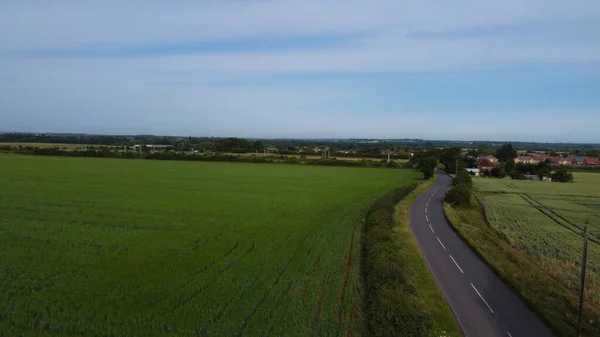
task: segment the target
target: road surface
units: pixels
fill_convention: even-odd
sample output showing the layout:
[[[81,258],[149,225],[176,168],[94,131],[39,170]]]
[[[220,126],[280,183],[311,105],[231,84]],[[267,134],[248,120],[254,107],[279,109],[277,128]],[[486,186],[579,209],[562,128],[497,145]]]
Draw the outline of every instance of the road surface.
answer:
[[[432,273],[453,311],[466,337],[535,337],[554,336],[546,326],[503,281],[496,276],[490,269],[451,229],[443,213],[443,198],[453,180],[449,176],[439,173],[437,182],[414,201],[411,207],[411,227],[419,247]]]

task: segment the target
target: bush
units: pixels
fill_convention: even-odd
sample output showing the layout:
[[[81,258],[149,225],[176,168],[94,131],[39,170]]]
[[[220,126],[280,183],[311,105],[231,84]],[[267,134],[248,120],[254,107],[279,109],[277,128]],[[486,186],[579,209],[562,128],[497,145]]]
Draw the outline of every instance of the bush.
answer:
[[[509,173],[509,175],[512,179],[517,180],[525,180],[527,179],[524,173],[516,171],[513,171]]]
[[[471,176],[468,172],[463,170],[464,171],[459,171],[459,172],[454,179],[453,182],[452,186],[460,185],[463,184],[471,188],[473,184]]]
[[[402,248],[399,243],[398,234],[394,229],[395,225],[393,212],[396,205],[418,186],[417,182],[403,186],[378,199],[371,207],[366,215],[361,244],[361,270],[365,297],[364,306],[367,328],[366,335],[379,336],[401,335],[407,333],[420,335],[430,324],[430,320],[423,317],[418,308],[405,304],[406,294],[415,291],[406,281],[406,269],[403,263]]]
[[[455,206],[462,207],[466,207],[471,205],[471,198],[472,190],[468,185],[463,183],[464,184],[459,184],[454,186],[449,189],[445,197],[445,201]]]
[[[552,181],[563,182],[572,182],[573,180],[573,176],[571,172],[565,167],[557,167],[554,172],[553,171],[551,175]]]

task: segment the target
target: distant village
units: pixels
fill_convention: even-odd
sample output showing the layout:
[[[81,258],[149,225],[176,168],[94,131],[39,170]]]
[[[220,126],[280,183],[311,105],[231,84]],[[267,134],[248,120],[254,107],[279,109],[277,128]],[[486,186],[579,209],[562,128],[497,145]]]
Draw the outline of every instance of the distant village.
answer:
[[[545,162],[550,166],[585,167],[600,167],[600,160],[594,157],[570,155],[566,156],[553,156],[545,154],[535,153],[531,153],[524,155],[520,155],[514,158],[514,164],[524,164],[537,165],[540,163]],[[487,174],[499,166],[499,159],[492,155],[487,155],[485,156],[478,157],[475,163],[475,167],[465,169],[470,173],[477,176]],[[531,177],[535,177],[535,175],[530,175]]]

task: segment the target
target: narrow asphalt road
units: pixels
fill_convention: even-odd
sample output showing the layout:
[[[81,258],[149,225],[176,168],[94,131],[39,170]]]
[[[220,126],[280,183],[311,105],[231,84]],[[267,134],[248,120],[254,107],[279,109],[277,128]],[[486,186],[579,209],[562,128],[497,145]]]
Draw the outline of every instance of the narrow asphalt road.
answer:
[[[451,185],[452,179],[444,173],[438,173],[438,181],[430,188],[415,200],[411,208],[410,225],[422,254],[426,261],[430,270],[451,307],[466,337],[534,337],[554,336],[546,326],[503,281],[496,276],[490,269],[452,230],[443,213],[443,202],[445,194]]]

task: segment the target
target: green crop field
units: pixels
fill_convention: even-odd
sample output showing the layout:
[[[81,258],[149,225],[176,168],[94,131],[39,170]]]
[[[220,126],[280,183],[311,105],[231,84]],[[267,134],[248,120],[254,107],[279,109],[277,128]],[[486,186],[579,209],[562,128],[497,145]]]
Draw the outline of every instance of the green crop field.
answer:
[[[0,155],[0,336],[35,335],[162,336],[166,335],[213,336],[265,335],[280,336],[342,336],[359,334],[360,296],[357,291],[361,218],[373,201],[386,192],[417,177],[417,172],[395,169],[356,168],[71,158]]]
[[[486,216],[491,226],[516,248],[525,253],[547,272],[570,289],[575,290],[579,288],[580,264],[583,247],[583,229],[586,219],[590,224],[590,238],[588,256],[587,298],[596,305],[600,305],[600,173],[574,173],[575,183],[557,183],[500,179],[474,179],[480,201],[484,207]]]

